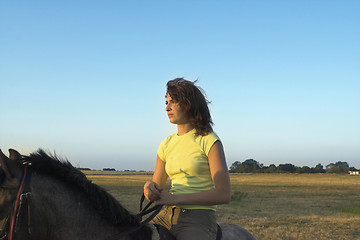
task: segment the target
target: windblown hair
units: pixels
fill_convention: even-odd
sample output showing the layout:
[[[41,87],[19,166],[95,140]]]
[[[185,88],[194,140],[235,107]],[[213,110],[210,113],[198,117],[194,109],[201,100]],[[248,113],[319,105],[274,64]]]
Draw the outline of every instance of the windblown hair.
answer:
[[[72,166],[70,162],[66,160],[62,160],[55,156],[48,155],[41,148],[36,152],[29,155],[31,156],[23,156],[23,160],[30,162],[32,171],[40,174],[49,175],[49,177],[57,179],[71,187],[75,187],[78,191],[82,191],[88,199],[94,209],[104,218],[108,221],[108,223],[116,226],[125,227],[139,226],[140,220],[137,216],[133,215],[126,209],[111,195],[98,185],[91,183],[91,181],[87,179],[84,173]],[[133,237],[133,239],[146,239],[146,237]],[[149,233],[150,229],[143,229]],[[130,235],[137,235],[135,233]]]
[[[191,82],[182,78],[177,78],[172,80],[168,81],[167,86],[167,90],[166,94],[169,94],[172,99],[179,104],[181,108],[185,113],[189,119],[191,124],[196,130],[196,135],[205,136],[213,131],[212,127],[213,123],[208,106],[209,102],[206,98],[203,90],[199,87],[194,84],[198,81]]]

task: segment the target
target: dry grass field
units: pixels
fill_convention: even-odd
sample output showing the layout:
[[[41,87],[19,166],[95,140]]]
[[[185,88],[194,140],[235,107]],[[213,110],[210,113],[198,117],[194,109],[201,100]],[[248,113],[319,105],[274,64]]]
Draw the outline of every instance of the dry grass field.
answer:
[[[334,239],[353,240],[360,239],[360,177],[347,175],[315,174],[231,174],[231,178],[233,194],[231,204],[219,206],[217,213],[219,222],[226,222],[238,224],[249,230],[260,240],[284,239],[289,240],[309,239],[327,240]],[[103,187],[133,213],[137,213],[143,185],[147,180],[151,179],[151,175],[146,173],[116,172],[102,172],[86,171],[85,174],[95,183]]]

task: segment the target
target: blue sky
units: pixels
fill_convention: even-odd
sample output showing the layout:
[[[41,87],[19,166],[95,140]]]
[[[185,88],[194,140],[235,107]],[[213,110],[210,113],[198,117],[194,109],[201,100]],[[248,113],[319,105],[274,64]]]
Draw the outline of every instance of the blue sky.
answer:
[[[163,139],[176,131],[176,126],[170,124],[165,113],[165,87],[168,80],[178,77],[194,80],[204,89],[211,103],[210,107],[215,125],[214,129],[223,141],[228,165],[251,158],[265,165],[291,163],[297,166],[323,164],[344,161],[360,169],[360,1],[200,1],[136,1],[132,0],[116,1],[81,0],[75,1],[15,1],[5,0],[0,2],[0,147],[5,153],[9,147],[26,154],[42,148],[69,160],[73,165],[95,169],[110,167],[118,169],[154,170],[157,147]]]

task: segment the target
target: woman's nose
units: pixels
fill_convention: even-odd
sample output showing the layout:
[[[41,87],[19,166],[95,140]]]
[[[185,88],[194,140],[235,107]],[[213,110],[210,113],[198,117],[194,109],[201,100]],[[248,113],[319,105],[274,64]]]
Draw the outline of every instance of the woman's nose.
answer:
[[[171,109],[170,104],[167,104],[165,109],[166,111],[170,111]]]

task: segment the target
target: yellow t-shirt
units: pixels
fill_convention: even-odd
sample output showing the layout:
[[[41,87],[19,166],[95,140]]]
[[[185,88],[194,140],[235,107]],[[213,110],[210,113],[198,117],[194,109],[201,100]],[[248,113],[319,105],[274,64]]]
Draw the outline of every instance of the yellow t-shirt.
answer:
[[[171,180],[171,187],[170,192],[174,194],[193,193],[205,191],[214,188],[214,185],[211,176],[208,160],[208,154],[211,148],[216,141],[220,140],[218,136],[213,132],[205,136],[195,136],[196,130],[194,129],[183,135],[179,136],[176,133],[166,138],[159,146],[158,153],[159,158],[166,163],[165,168],[166,172]],[[215,210],[217,206],[191,205],[182,205],[181,208],[192,209],[210,209]]]

